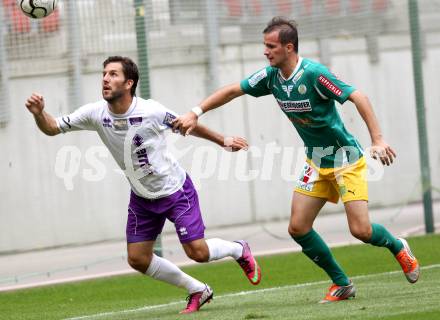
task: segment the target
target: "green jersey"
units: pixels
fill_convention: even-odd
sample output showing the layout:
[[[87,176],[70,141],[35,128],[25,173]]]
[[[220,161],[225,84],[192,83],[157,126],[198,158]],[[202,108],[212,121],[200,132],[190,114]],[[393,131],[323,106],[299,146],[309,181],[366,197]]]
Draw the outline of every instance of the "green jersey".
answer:
[[[335,100],[342,104],[346,101],[355,88],[339,80],[323,65],[314,61],[300,57],[296,68],[288,79],[283,78],[280,69],[269,66],[255,73],[241,82],[241,88],[245,93],[256,97],[273,94],[281,109],[295,127],[305,144],[307,157],[313,161],[317,166],[324,168],[339,167],[346,163],[354,163],[362,156],[363,152],[358,142],[346,129],[336,108]]]

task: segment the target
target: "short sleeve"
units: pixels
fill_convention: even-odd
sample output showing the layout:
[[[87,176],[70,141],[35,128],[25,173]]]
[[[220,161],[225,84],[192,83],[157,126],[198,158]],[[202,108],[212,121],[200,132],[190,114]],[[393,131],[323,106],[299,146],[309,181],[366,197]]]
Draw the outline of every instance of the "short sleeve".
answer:
[[[347,100],[350,95],[356,89],[352,86],[347,84],[339,79],[325,67],[323,65],[322,68],[317,69],[315,76],[315,87],[321,96],[324,96],[330,99],[333,99],[337,101],[342,104]]]
[[[173,126],[172,122],[178,117],[177,113],[167,108],[157,101],[151,100],[154,104],[154,118],[157,125],[160,130],[164,130],[172,128]]]
[[[271,67],[267,67],[260,70],[253,74],[247,78],[241,81],[240,85],[243,92],[247,94],[251,95],[255,97],[258,97],[271,94],[270,86],[269,86]]]
[[[93,118],[96,108],[96,104],[89,104],[81,107],[74,111],[73,113],[56,118],[57,124],[60,129],[62,133],[73,131],[86,130],[95,130]]]

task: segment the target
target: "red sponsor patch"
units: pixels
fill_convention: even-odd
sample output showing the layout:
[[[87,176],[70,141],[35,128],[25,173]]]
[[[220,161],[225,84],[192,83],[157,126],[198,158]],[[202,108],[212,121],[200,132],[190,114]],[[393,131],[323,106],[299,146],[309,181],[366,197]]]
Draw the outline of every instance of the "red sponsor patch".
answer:
[[[320,75],[318,79],[319,82],[329,90],[333,93],[338,96],[341,96],[342,94],[342,90],[338,87],[331,81],[323,75]]]
[[[305,183],[308,183],[310,179],[312,174],[313,174],[313,168],[309,166],[309,168],[308,166],[304,173],[303,180],[301,180]]]

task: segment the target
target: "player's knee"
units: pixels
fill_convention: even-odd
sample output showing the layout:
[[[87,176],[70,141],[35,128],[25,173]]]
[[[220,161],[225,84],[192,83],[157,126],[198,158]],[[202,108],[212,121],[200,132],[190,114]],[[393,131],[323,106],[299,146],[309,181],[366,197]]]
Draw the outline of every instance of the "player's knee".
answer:
[[[308,232],[310,230],[306,230],[306,228],[296,225],[289,224],[288,228],[288,232],[291,237],[293,237],[293,238],[302,236]]]
[[[371,227],[369,226],[365,227],[359,227],[351,228],[350,230],[352,235],[356,238],[364,242],[369,242],[371,238],[372,232]]]
[[[128,264],[134,269],[142,273],[145,273],[147,270],[149,266],[151,259],[147,259],[149,258],[145,256],[132,255],[129,255],[127,259]]]
[[[189,258],[199,263],[208,262],[209,258],[209,251],[205,250],[197,249],[199,250],[193,250],[187,254]]]

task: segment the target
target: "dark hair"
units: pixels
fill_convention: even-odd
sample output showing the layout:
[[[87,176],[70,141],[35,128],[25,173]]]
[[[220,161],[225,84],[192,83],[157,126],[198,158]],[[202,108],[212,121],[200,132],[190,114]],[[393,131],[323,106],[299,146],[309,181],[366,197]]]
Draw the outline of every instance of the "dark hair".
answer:
[[[263,30],[263,34],[271,33],[273,31],[279,31],[279,41],[284,45],[291,43],[294,45],[294,49],[297,54],[298,52],[298,37],[297,24],[294,20],[290,20],[287,18],[279,16],[276,16],[269,21],[265,29]]]
[[[133,80],[133,84],[131,88],[131,95],[134,96],[136,91],[137,84],[139,79],[139,73],[138,68],[135,62],[129,58],[128,57],[116,56],[110,56],[103,62],[103,66],[104,68],[110,63],[116,62],[120,62],[122,66],[123,73],[126,80]]]

